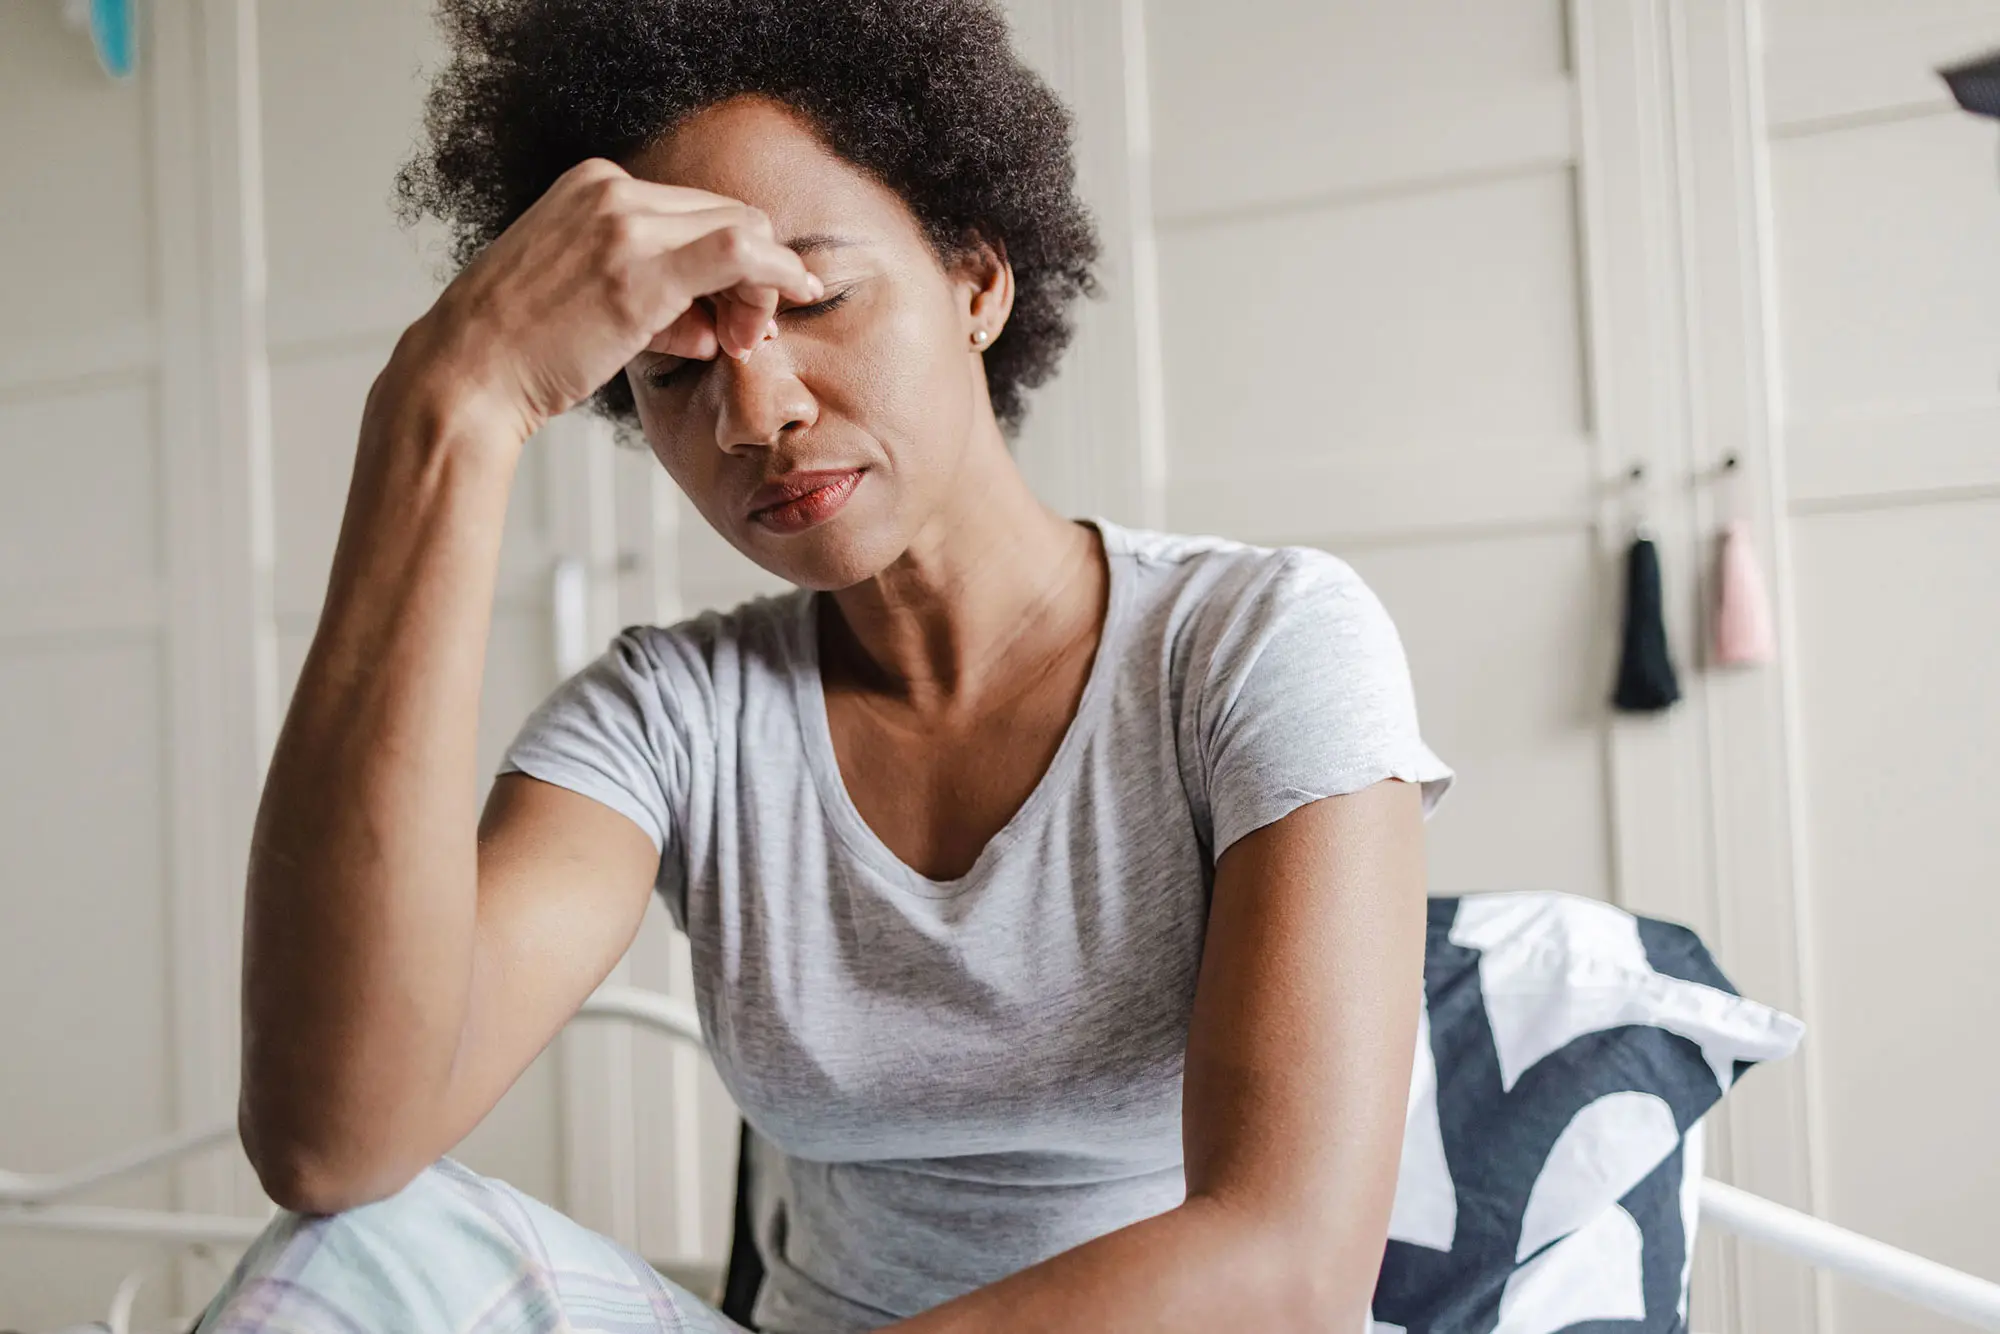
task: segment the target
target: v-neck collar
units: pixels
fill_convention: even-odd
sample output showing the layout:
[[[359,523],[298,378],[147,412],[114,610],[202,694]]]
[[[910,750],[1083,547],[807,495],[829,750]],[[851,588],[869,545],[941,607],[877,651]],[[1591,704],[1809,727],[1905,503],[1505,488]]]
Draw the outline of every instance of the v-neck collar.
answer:
[[[817,625],[819,596],[808,592],[800,598],[792,629],[792,681],[807,765],[833,829],[853,854],[894,883],[924,897],[950,899],[980,884],[1013,844],[1042,820],[1048,807],[1068,790],[1083,751],[1098,728],[1117,669],[1131,578],[1121,533],[1104,519],[1079,520],[1097,532],[1107,565],[1107,602],[1103,624],[1083,690],[1056,753],[1030,793],[1000,830],[989,839],[965,874],[949,880],[936,880],[912,868],[890,849],[861,815],[846,786],[833,744],[820,665]]]

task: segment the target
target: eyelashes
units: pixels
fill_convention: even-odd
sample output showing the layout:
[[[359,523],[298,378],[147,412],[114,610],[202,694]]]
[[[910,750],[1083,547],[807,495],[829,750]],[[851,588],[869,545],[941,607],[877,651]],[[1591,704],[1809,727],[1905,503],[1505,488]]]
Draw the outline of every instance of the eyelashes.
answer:
[[[847,288],[814,304],[794,307],[782,314],[792,316],[800,316],[808,318],[829,313],[846,303],[853,289]]]
[[[657,390],[664,390],[684,380],[689,372],[708,363],[686,359],[674,359],[661,363],[644,377],[648,387]],[[852,288],[847,288],[817,303],[792,307],[779,313],[781,318],[813,318],[830,313],[845,304],[851,295]]]

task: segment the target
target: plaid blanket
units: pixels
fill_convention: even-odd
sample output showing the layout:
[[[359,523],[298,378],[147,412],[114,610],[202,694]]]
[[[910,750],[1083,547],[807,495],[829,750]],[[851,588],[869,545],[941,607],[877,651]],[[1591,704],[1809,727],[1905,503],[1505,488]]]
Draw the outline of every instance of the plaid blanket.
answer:
[[[445,1157],[391,1198],[332,1216],[280,1214],[245,1255],[196,1326],[200,1334],[375,1334],[381,1330],[443,1334],[742,1334],[742,1328],[655,1271],[634,1253],[500,1181],[484,1177]]]

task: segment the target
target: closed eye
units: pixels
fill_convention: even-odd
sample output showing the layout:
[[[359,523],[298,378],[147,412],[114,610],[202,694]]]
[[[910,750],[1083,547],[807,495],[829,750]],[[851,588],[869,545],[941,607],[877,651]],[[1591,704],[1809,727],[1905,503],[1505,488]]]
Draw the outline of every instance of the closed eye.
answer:
[[[792,307],[781,313],[786,316],[799,316],[809,318],[825,314],[837,309],[847,301],[853,289],[849,287],[817,303]]]
[[[643,377],[647,385],[654,390],[663,390],[671,386],[691,365],[700,364],[681,357],[662,357]]]
[[[648,386],[656,390],[664,390],[678,382],[690,371],[697,371],[709,363],[680,357],[663,357],[643,376]],[[779,314],[783,318],[798,317],[811,318],[830,313],[846,303],[853,290],[851,286],[817,303],[790,307]]]

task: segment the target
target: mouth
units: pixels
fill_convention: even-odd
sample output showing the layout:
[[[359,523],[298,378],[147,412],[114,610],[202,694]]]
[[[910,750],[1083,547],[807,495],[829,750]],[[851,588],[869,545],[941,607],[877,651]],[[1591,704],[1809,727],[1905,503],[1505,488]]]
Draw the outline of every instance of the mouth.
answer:
[[[760,487],[750,498],[749,519],[771,531],[786,534],[800,532],[829,520],[842,509],[859,485],[864,468],[793,473]]]

